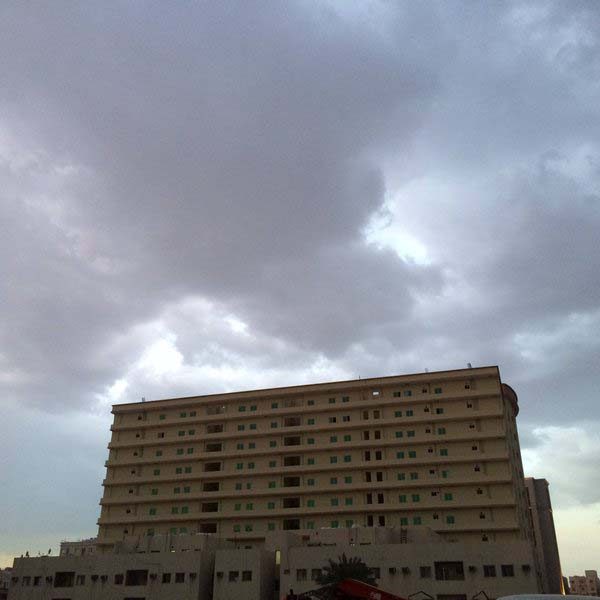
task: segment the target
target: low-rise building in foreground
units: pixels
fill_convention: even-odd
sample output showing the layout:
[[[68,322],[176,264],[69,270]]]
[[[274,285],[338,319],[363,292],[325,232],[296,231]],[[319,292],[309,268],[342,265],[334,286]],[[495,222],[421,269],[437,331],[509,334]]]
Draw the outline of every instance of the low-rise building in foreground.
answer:
[[[570,594],[577,595],[596,596],[600,596],[600,580],[596,570],[585,570],[585,575],[581,576],[570,576],[569,579]]]
[[[316,530],[307,534],[282,531],[267,535],[264,546],[259,548],[205,534],[163,535],[132,537],[116,544],[111,551],[95,555],[27,558],[15,559],[10,600],[88,600],[209,600],[276,600],[284,597],[292,589],[296,595],[321,587],[316,580],[330,559],[336,562],[340,556],[360,558],[370,568],[381,589],[405,597],[422,592],[439,600],[467,600],[482,592],[489,598],[540,591],[533,550],[527,540],[482,543],[465,541],[449,542],[429,528],[372,528],[354,527]]]

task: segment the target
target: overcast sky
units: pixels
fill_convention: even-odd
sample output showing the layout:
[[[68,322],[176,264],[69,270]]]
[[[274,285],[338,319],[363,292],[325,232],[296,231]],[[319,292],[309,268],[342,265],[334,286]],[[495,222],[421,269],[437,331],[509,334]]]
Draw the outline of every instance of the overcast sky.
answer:
[[[12,556],[56,548],[59,539],[95,536],[112,403],[271,386],[496,364],[520,397],[519,426],[527,475],[546,477],[551,485],[563,567],[567,574],[600,567],[600,364],[600,1],[415,2],[279,2],[113,3],[0,2],[0,565],[9,565]]]

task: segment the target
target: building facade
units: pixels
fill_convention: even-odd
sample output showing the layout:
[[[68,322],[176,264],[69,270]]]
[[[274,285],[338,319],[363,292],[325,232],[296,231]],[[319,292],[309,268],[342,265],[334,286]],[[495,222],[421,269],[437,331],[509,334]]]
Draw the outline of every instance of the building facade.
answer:
[[[60,556],[81,556],[95,554],[96,551],[97,537],[73,541],[64,540],[60,543]]]
[[[596,596],[600,596],[600,581],[596,570],[586,570],[584,576],[570,576],[569,579],[570,594],[575,595]]]
[[[0,569],[0,600],[7,600],[9,588],[11,583],[12,573],[12,568],[6,568],[4,569]]]
[[[552,506],[549,491],[549,485],[546,479],[525,478],[525,484],[527,492],[534,536],[534,543],[541,577],[543,593],[552,594],[565,594],[557,541],[553,517]]]
[[[260,549],[268,535],[279,531],[311,532],[323,528],[428,526],[445,541],[465,543],[498,542],[515,543],[532,537],[516,423],[518,404],[515,392],[501,381],[497,366],[310,385],[115,405],[98,533],[98,551],[106,552],[126,536],[207,533]]]
[[[380,589],[404,597],[416,595],[444,600],[466,600],[475,597],[492,599],[507,595],[534,593],[539,590],[532,547],[526,540],[484,543],[480,541],[449,542],[427,527],[406,528],[354,527],[313,530],[307,534],[283,530],[267,535],[262,548],[249,547],[207,534],[157,534],[153,536],[131,537],[115,544],[109,551],[95,555],[25,558],[15,559],[10,600],[179,600],[280,600],[291,590],[297,594],[320,588],[316,580],[329,559],[336,561],[341,555],[360,558],[370,567]]]

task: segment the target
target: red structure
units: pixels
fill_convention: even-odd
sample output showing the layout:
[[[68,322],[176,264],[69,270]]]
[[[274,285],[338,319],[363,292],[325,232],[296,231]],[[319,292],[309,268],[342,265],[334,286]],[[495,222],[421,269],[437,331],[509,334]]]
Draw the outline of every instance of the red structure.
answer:
[[[359,581],[351,579],[346,579],[338,584],[326,586],[325,587],[298,595],[291,593],[286,596],[286,600],[406,600],[405,598],[386,592],[375,587]]]

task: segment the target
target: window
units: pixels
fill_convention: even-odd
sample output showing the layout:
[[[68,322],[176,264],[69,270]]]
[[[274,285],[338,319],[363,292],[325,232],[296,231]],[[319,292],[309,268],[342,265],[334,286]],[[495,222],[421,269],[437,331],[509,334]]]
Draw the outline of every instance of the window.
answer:
[[[196,411],[191,411],[189,414],[190,417],[196,417],[197,413]]]
[[[307,464],[310,465],[314,465],[315,463],[315,458],[311,458],[313,457],[307,459]]]
[[[445,470],[442,470],[442,478],[448,478],[449,471]]]
[[[254,462],[250,462],[247,464],[247,468],[249,469],[253,469],[255,468],[255,464]]]
[[[176,450],[176,454],[179,455],[183,455],[184,453],[184,449],[180,448]]]
[[[449,501],[453,500],[453,494],[451,493],[444,493],[444,499],[445,501]]]
[[[408,518],[406,517],[401,517],[400,520],[400,525],[403,526],[407,526],[408,524]]]
[[[235,485],[235,489],[237,490],[241,490],[242,488],[242,483],[236,483]]]
[[[342,421],[345,422],[350,422],[351,418],[350,415],[343,415],[342,417]]]
[[[421,579],[422,578],[431,578],[432,574],[432,570],[431,566],[420,566],[419,570]]]
[[[239,571],[229,571],[228,577],[228,581],[231,582],[237,582],[239,579]]]
[[[344,442],[350,442],[351,440],[351,435],[349,434],[345,435],[344,436]]]
[[[244,444],[242,443],[237,443],[236,449],[239,450],[243,450],[244,448]]]
[[[336,464],[337,462],[337,458],[336,456],[332,456],[331,458],[330,456],[330,464]]]
[[[156,515],[156,508],[150,508],[149,511],[149,515]]]
[[[440,449],[440,456],[448,456],[448,449],[442,448],[444,449]]]
[[[329,404],[335,404],[336,400],[335,398],[329,398],[328,401]]]
[[[277,442],[274,440],[270,440],[269,444],[269,448],[270,447],[272,448],[277,446]]]
[[[315,402],[314,400],[310,399],[307,401],[307,405],[310,406],[314,406]]]
[[[414,415],[414,411],[411,409],[407,409],[404,416],[411,417]]]
[[[339,526],[339,521],[335,520],[330,522],[332,523],[330,524],[331,528],[338,528]]]
[[[415,432],[414,430],[411,430],[407,431],[407,437],[415,437]]]
[[[330,436],[330,443],[336,443],[338,440],[337,436]]]
[[[256,430],[257,428],[257,424],[253,423],[251,425],[250,423],[249,429],[252,430]]]
[[[238,412],[244,412],[246,411],[246,407],[244,406],[239,406],[238,408]]]
[[[153,471],[153,475],[155,476],[159,476],[160,474],[160,469],[154,469]]]
[[[188,431],[188,435],[195,435],[195,429],[191,429],[189,430]]]
[[[243,469],[243,463],[239,462],[241,463],[236,463],[236,470],[240,470]]]
[[[484,578],[485,577],[496,577],[496,569],[495,565],[483,565]]]
[[[251,405],[250,407],[250,411],[255,411],[257,410],[257,406],[255,405]]]
[[[191,490],[190,486],[184,486],[183,491],[185,493],[190,493],[191,491]]]
[[[442,435],[446,434],[446,428],[441,427],[440,429],[439,427],[437,431],[438,435]]]
[[[181,492],[181,488],[179,487],[175,487],[173,491],[175,495],[176,494],[179,494]]]
[[[375,459],[378,460],[382,460],[382,451],[378,450],[376,451],[375,452]]]
[[[436,580],[465,580],[463,563],[458,561],[449,561],[447,562],[435,562],[434,566],[435,568],[435,574]]]
[[[187,413],[185,412],[181,412],[179,416],[181,417],[179,418],[183,418],[187,417]]]
[[[455,524],[455,517],[451,515],[448,515],[446,518],[446,523],[449,524]]]
[[[276,409],[278,408],[278,404],[277,402],[273,402],[272,404],[271,402],[271,409]]]
[[[130,586],[147,585],[148,577],[148,570],[127,570],[125,578],[125,585]],[[56,584],[56,577],[55,580],[55,587],[59,587]]]
[[[267,526],[268,531],[274,531],[276,527],[275,523],[271,522],[269,522]]]
[[[342,398],[342,402],[344,403],[349,402],[350,398],[349,396],[343,396]]]
[[[179,507],[172,507],[171,512],[173,514],[179,514]]]
[[[181,436],[185,436],[185,430],[179,430],[178,432],[178,436],[183,437]]]
[[[416,451],[409,451],[408,454],[409,458],[416,458],[417,454]]]
[[[514,566],[511,564],[503,564],[505,565],[501,565],[501,571],[502,577],[514,577]]]
[[[159,416],[159,420],[165,420],[166,416],[165,414],[160,414]]]
[[[412,501],[415,502],[419,502],[420,500],[420,494],[412,494]]]
[[[338,481],[337,477],[331,477],[330,480],[330,484],[333,485],[337,485]]]
[[[309,478],[308,480],[307,478],[307,485],[310,486],[314,486],[315,484],[315,480],[313,478]]]
[[[315,500],[311,499],[309,500],[307,500],[307,507],[313,508],[314,506],[315,508]]]
[[[278,423],[276,422],[271,422],[270,425],[271,428],[276,428],[278,427]]]
[[[151,495],[158,495],[158,489],[156,488],[152,488],[151,491]]]
[[[352,482],[352,476],[345,476],[344,478],[344,482],[347,484],[351,484]]]
[[[185,506],[181,508],[181,513],[184,514],[190,513],[189,512],[189,507]]]
[[[253,503],[247,503],[246,506],[246,510],[253,510]]]
[[[436,408],[436,414],[443,414],[444,412],[444,408]]]
[[[406,479],[405,473],[398,473],[397,476],[397,480],[399,480],[401,481]]]
[[[237,524],[233,526],[233,531],[237,533],[241,531],[241,526],[238,524]]]
[[[417,480],[418,478],[418,472],[411,472],[410,475],[410,479],[413,480]]]
[[[313,418],[308,418],[307,423],[309,425],[314,425],[315,423],[315,419]]]
[[[331,416],[328,418],[328,422],[331,424],[333,424],[337,422],[337,417],[333,416]]]
[[[422,518],[417,516],[413,518],[413,525],[421,525],[422,523]]]
[[[396,458],[399,459],[403,459],[405,455],[404,451],[398,451],[396,454]]]
[[[155,454],[155,456],[159,457],[163,455],[163,454],[162,450],[157,450]]]
[[[238,424],[237,429],[239,431],[244,431],[245,429],[245,425],[243,424]]]
[[[398,438],[402,438],[403,436],[403,432],[401,431],[396,431],[395,433],[395,437]]]
[[[379,410],[374,410],[373,413],[373,418],[375,419],[379,419],[381,416],[381,411]]]
[[[399,495],[399,502],[402,503],[406,503],[407,499],[407,496],[403,494],[401,495]]]
[[[345,463],[347,463],[351,462],[351,455],[344,455],[343,459]]]
[[[440,387],[436,387],[438,388],[434,388],[434,393],[437,394],[441,394],[442,392],[442,388]]]
[[[351,498],[345,498],[345,505],[347,506],[351,506],[353,503],[353,499]]]
[[[242,571],[242,581],[252,581],[252,571],[246,570],[244,571]]]

